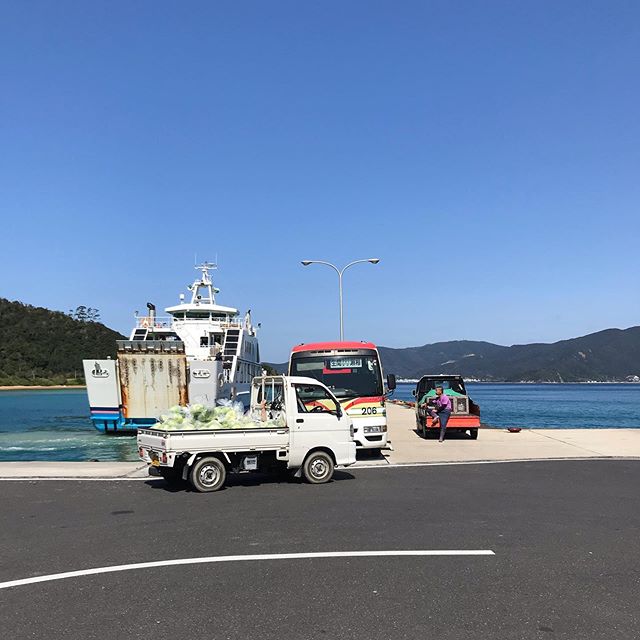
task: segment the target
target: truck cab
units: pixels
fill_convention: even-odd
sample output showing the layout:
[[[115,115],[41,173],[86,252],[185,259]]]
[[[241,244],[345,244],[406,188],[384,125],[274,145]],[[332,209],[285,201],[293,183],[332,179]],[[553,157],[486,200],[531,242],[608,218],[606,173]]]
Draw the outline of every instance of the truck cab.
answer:
[[[425,438],[435,435],[439,431],[439,426],[433,427],[431,417],[428,411],[430,401],[435,399],[437,386],[442,386],[445,394],[451,399],[452,407],[452,412],[447,425],[447,430],[468,431],[471,439],[478,439],[478,429],[481,425],[480,418],[480,408],[468,395],[463,378],[459,375],[423,375],[412,392],[415,398],[415,406],[416,426],[419,433]]]

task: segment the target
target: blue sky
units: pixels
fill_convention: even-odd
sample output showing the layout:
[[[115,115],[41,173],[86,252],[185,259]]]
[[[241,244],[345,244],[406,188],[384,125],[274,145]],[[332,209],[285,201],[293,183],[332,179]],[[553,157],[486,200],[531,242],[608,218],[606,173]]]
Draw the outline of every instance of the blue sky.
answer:
[[[640,323],[639,281],[640,5],[635,2],[361,2],[265,2],[0,2],[0,214],[2,221],[0,296],[62,310],[82,304],[100,308],[105,323],[128,334],[133,312],[150,300],[167,307],[193,278],[193,259],[218,258],[219,303],[251,309],[262,326],[261,345],[264,359],[282,361],[293,343],[338,337],[337,278],[328,268],[299,266],[302,258],[339,262],[376,256],[380,265],[359,265],[345,274],[345,336],[397,347],[451,339],[483,339],[503,344],[557,340],[613,326],[624,327]]]

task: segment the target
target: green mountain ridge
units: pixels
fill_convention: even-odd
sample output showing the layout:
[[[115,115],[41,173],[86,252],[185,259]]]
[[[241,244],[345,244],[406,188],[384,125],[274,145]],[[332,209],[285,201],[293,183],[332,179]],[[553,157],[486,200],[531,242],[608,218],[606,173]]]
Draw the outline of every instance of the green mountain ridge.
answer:
[[[0,298],[0,385],[43,385],[83,383],[82,359],[116,357],[116,340],[124,337],[119,333],[98,322],[77,320],[64,313]]]
[[[626,329],[608,329],[584,336],[552,343],[536,343],[523,345],[503,346],[485,342],[464,341],[442,342],[404,349],[380,347],[381,358],[386,371],[395,373],[403,378],[417,378],[426,373],[457,373],[469,378],[501,382],[516,382],[520,381],[547,382],[624,381],[630,376],[640,375],[640,326]]]
[[[640,326],[623,329],[608,329],[580,337],[552,343],[536,343],[523,345],[503,346],[487,342],[466,340],[441,342],[415,347],[399,348],[379,347],[382,363],[386,373],[393,373],[402,378],[415,379],[425,374],[452,373],[479,380],[501,382],[551,382],[624,381],[631,376],[640,375]],[[279,372],[287,371],[287,363],[270,365]]]
[[[404,378],[418,378],[426,373],[457,373],[469,378],[500,382],[548,382],[623,381],[631,376],[640,375],[640,326],[624,329],[608,329],[580,337],[551,343],[503,346],[487,342],[466,340],[442,342],[407,348],[378,347],[385,371]],[[40,385],[82,382],[82,360],[86,358],[115,357],[116,341],[125,337],[99,322],[77,320],[64,313],[0,298],[0,385]],[[270,365],[278,372],[286,371],[287,363]]]

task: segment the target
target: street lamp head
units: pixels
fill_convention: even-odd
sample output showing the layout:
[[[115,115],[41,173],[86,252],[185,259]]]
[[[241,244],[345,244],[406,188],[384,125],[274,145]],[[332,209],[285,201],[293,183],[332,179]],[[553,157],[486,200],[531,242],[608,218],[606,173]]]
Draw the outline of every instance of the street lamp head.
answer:
[[[304,266],[308,266],[313,262],[308,260],[304,260],[300,263]]]
[[[380,261],[380,259],[376,258],[370,258],[372,259],[368,259],[368,263],[369,262],[374,265],[379,263]]]

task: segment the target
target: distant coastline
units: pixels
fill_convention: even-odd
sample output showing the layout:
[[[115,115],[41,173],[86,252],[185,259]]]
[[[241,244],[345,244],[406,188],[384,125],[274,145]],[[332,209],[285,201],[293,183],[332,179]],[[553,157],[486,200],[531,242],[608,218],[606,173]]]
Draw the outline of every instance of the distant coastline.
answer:
[[[617,384],[636,385],[640,383],[628,381],[590,381],[568,382],[538,381],[502,381],[480,380],[470,378],[465,380],[466,383],[479,384],[508,385],[592,385],[604,385]],[[35,390],[39,391],[48,390],[61,390],[86,389],[86,385],[0,385],[0,392],[5,391],[18,391]],[[418,379],[398,379],[397,384],[416,384]]]
[[[77,389],[85,389],[87,385],[15,385],[13,386],[0,386],[0,391],[7,391],[30,390],[54,390]]]
[[[586,381],[551,381],[545,380],[531,381],[527,380],[509,381],[484,380],[471,378],[464,378],[465,383],[479,384],[508,385],[591,385],[595,384],[602,385],[619,384],[638,385],[640,381],[618,380],[596,381],[598,380]],[[416,384],[420,379],[397,379],[397,384]]]

